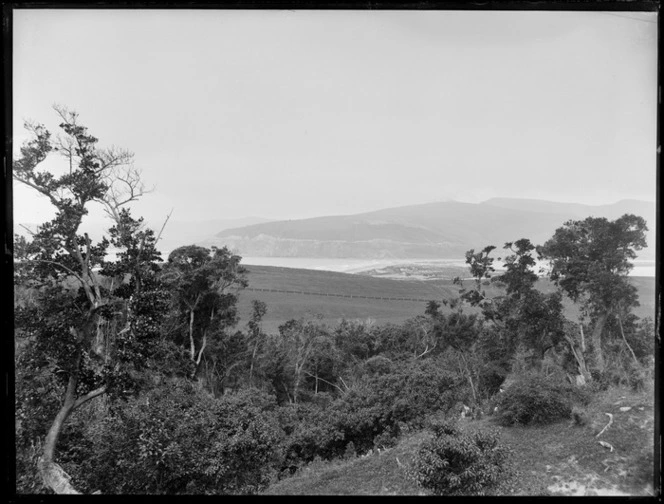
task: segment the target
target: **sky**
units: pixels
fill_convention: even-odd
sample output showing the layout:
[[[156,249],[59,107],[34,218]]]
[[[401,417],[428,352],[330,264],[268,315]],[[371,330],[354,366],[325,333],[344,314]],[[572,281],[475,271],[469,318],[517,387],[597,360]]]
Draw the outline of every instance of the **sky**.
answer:
[[[596,205],[628,198],[655,201],[656,159],[657,27],[655,14],[634,12],[394,11],[70,10],[17,9],[13,11],[13,109],[14,151],[27,137],[22,123],[27,119],[43,123],[55,134],[59,121],[51,106],[60,104],[79,112],[80,121],[105,146],[116,145],[133,151],[145,184],[154,189],[133,205],[133,213],[161,222],[171,210],[173,219],[183,221],[257,217],[287,219],[357,213],[384,208],[452,199],[474,203],[493,197],[536,198]],[[14,222],[40,223],[53,215],[49,203],[30,189],[14,184]]]

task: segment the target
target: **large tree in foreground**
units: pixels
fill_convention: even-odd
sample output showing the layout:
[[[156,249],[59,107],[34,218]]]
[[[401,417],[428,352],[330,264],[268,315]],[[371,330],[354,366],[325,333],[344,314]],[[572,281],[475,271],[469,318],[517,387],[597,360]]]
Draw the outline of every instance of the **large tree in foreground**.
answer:
[[[142,364],[158,332],[158,312],[166,299],[157,279],[155,261],[159,259],[154,232],[143,229],[141,220],[134,220],[125,206],[142,195],[144,191],[138,171],[133,166],[131,153],[116,148],[100,149],[97,140],[80,124],[76,113],[56,107],[61,119],[62,134],[54,139],[44,125],[26,124],[33,137],[20,149],[20,155],[13,162],[13,180],[34,190],[49,200],[55,210],[55,217],[37,228],[29,239],[17,238],[15,245],[15,284],[32,291],[34,302],[16,308],[16,330],[27,342],[17,366],[34,367],[36,372],[52,372],[62,386],[63,396],[46,434],[38,467],[45,486],[58,493],[77,493],[55,459],[58,440],[67,419],[76,408],[103,394],[127,394],[132,387],[131,370]],[[96,243],[80,229],[83,219],[93,204],[101,204],[113,222],[108,236]],[[51,164],[45,170],[43,162],[52,155],[64,160],[59,170]],[[107,249],[112,246],[118,251],[118,261],[106,262]],[[17,404],[17,415],[21,414],[22,404]]]
[[[593,326],[591,339],[595,369],[602,372],[605,366],[602,350],[602,338],[608,318],[614,316],[620,321],[632,308],[639,305],[635,287],[628,282],[627,276],[633,266],[631,261],[636,257],[636,251],[646,247],[645,233],[648,229],[645,221],[642,217],[626,214],[613,221],[603,218],[589,217],[581,221],[570,220],[562,227],[556,230],[554,236],[538,250],[544,258],[549,260],[551,266],[550,277],[574,302],[579,302],[583,310],[589,317]]]

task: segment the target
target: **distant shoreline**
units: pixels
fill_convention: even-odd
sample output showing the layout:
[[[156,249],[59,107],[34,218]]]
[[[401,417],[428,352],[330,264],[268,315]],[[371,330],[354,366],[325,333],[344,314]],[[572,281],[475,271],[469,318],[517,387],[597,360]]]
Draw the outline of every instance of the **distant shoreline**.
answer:
[[[413,268],[449,270],[468,270],[463,258],[443,259],[401,259],[397,258],[383,259],[337,258],[270,257],[256,257],[248,256],[242,258],[242,264],[249,266],[268,266],[325,271],[356,274],[362,274],[383,269],[392,269],[401,267],[408,268]],[[656,260],[634,260],[634,269],[630,272],[630,276],[647,277],[655,277],[656,267]],[[408,278],[405,274],[402,278]],[[377,274],[374,276],[385,276]]]

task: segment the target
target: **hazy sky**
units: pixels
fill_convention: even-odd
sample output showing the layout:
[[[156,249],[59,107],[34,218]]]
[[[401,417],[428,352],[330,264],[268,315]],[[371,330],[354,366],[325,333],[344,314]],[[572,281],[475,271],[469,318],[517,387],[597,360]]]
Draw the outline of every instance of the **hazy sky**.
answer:
[[[609,203],[626,198],[654,200],[656,165],[656,15],[652,13],[551,12],[393,11],[33,10],[14,10],[13,92],[14,134],[18,144],[26,139],[22,125],[25,118],[42,122],[55,132],[59,121],[51,106],[56,103],[73,108],[103,146],[117,145],[132,150],[146,184],[156,188],[134,207],[136,213],[162,220],[172,208],[177,220],[220,219],[245,217],[296,218],[349,213],[448,199],[476,202],[495,196],[537,198],[593,204]],[[15,184],[14,209],[16,222],[40,222],[51,215],[49,203]]]

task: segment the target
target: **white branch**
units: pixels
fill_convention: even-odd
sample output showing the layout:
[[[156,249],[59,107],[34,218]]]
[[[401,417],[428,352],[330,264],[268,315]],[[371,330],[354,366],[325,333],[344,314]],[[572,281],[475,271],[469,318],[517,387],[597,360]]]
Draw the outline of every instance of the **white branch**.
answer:
[[[613,421],[613,415],[610,413],[604,413],[609,416],[609,421],[605,427],[596,435],[596,438],[600,436],[603,433],[612,425]]]

